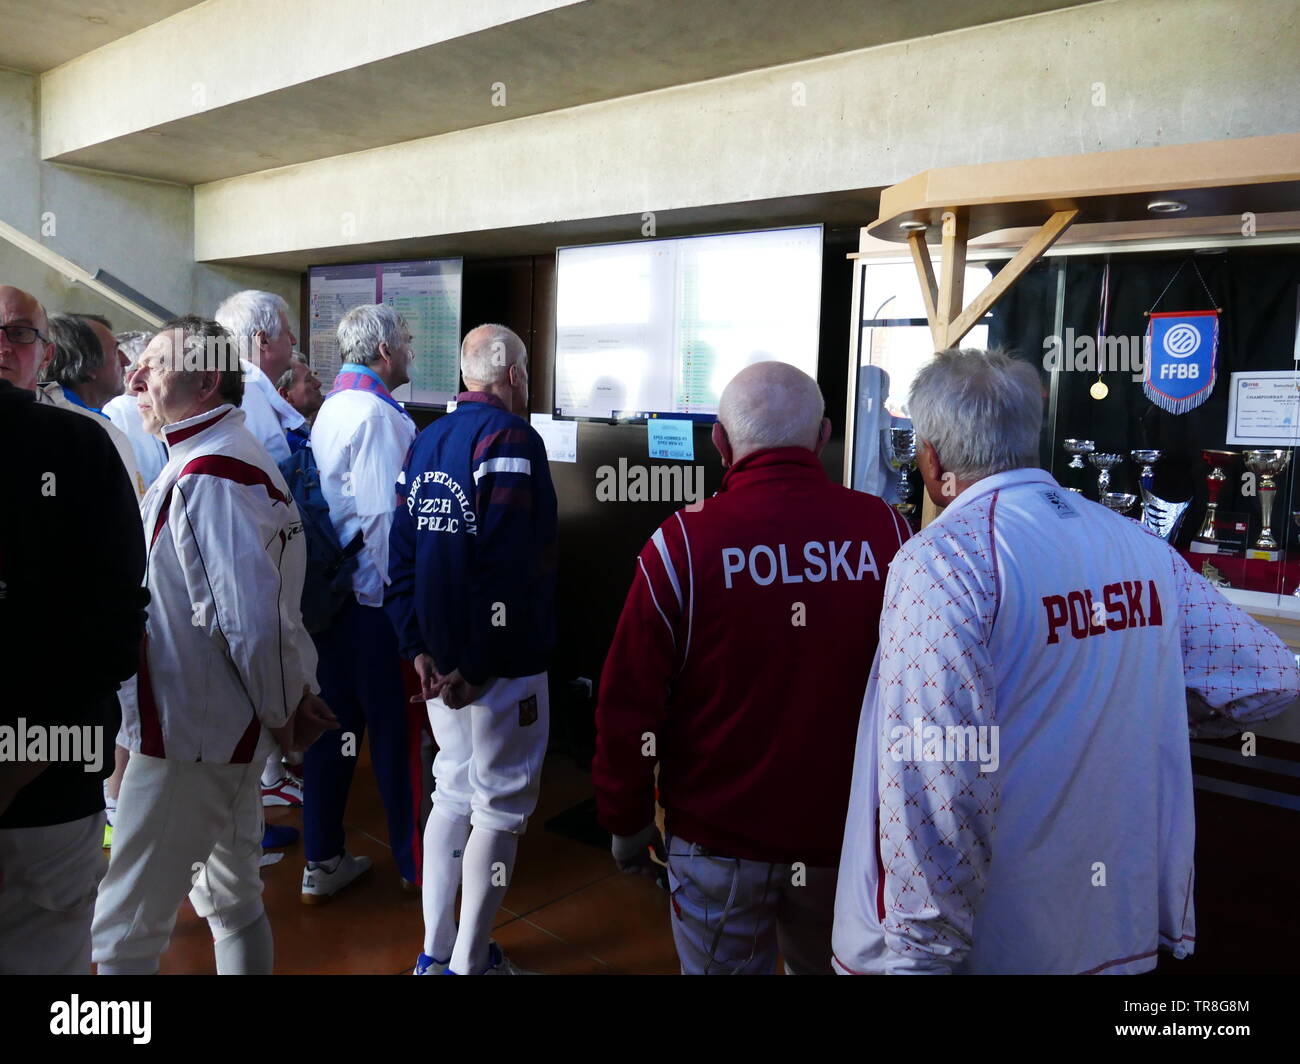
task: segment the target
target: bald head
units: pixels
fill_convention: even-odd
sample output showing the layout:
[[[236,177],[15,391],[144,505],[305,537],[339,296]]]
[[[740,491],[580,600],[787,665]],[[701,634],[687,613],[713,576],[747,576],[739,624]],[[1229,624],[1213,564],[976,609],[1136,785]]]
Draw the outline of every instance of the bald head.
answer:
[[[824,401],[816,381],[795,367],[783,362],[767,361],[750,365],[736,375],[723,391],[719,404],[718,420],[725,432],[730,448],[729,462],[733,463],[748,454],[761,449],[796,446],[819,452],[829,435],[829,423],[824,418]]]
[[[472,329],[464,338],[461,351],[461,362],[462,374],[467,384],[488,385],[497,383],[506,377],[510,366],[522,364],[526,359],[526,349],[521,339],[510,328],[495,324],[485,324]]]
[[[10,327],[0,333],[0,379],[10,380],[15,386],[34,391],[44,367],[53,355],[55,346],[48,340],[48,321],[44,308],[31,294],[11,286],[0,285],[0,325]]]
[[[527,351],[521,339],[509,328],[496,324],[485,324],[470,330],[463,340],[461,351],[461,370],[467,389],[492,394],[509,410],[518,413],[528,409],[528,386]]]

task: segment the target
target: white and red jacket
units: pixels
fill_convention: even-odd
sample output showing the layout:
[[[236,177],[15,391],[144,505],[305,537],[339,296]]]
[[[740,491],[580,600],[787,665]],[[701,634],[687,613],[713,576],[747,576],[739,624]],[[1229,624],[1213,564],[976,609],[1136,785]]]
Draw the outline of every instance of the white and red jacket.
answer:
[[[129,749],[149,755],[193,762],[246,763],[268,754],[273,742],[267,730],[286,724],[307,686],[315,693],[316,652],[301,623],[300,606],[306,559],[302,522],[281,474],[259,442],[246,430],[244,413],[228,404],[164,429],[170,458],[141,505],[148,556],[146,581],[151,597],[135,697],[123,698],[123,730]]]
[[[592,770],[600,822],[616,835],[635,834],[654,818],[655,763],[668,832],[727,857],[822,866],[837,863],[851,779],[853,737],[874,648],[887,566],[909,533],[904,521],[879,498],[833,484],[810,449],[794,447],[759,450],[730,467],[716,496],[677,512],[656,531],[638,558],[631,586],[602,675],[597,712],[597,748]]]
[[[1154,968],[1160,946],[1183,957],[1195,942],[1193,899],[1194,817],[1188,722],[1209,714],[1202,728],[1219,734],[1276,715],[1300,693],[1300,670],[1283,642],[1221,596],[1165,543],[1133,521],[1063,489],[1041,469],[1020,469],[985,478],[962,493],[897,555],[889,574],[878,655],[863,706],[836,904],[833,955],[841,973],[1137,973]]]

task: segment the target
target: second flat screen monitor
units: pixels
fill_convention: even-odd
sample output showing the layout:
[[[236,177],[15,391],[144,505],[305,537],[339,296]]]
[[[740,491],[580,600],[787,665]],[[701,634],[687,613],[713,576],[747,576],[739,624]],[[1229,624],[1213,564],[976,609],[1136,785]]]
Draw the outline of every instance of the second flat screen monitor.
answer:
[[[336,327],[346,312],[359,304],[389,304],[403,316],[411,333],[413,361],[409,368],[410,383],[394,390],[395,399],[421,405],[443,406],[459,392],[459,358],[462,276],[462,259],[444,259],[312,267],[309,274],[310,294],[309,352],[311,363],[328,394],[341,363]]]
[[[816,377],[821,287],[822,228],[809,227],[567,248],[557,251],[557,340],[555,362],[555,415],[563,417],[637,420],[655,416],[713,420],[722,389],[745,366],[768,359],[788,362]]]

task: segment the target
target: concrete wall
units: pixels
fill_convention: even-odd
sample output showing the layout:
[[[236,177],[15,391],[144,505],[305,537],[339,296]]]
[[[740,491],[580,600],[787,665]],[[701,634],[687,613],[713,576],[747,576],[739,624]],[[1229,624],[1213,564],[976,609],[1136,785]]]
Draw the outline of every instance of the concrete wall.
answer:
[[[159,304],[175,311],[211,313],[221,299],[242,287],[261,287],[280,293],[296,308],[299,300],[298,275],[278,272],[195,265],[193,246],[193,193],[189,188],[62,167],[40,162],[38,150],[38,80],[33,76],[0,70],[0,219],[93,273],[102,267]],[[111,301],[72,282],[6,241],[0,239],[0,281],[32,291],[51,312],[67,310],[106,314],[120,330],[144,325]]]
[[[527,225],[885,186],[932,167],[1300,131],[1300,67],[1283,41],[1300,39],[1300,2],[1270,0],[1244,5],[1235,0],[1117,0],[597,103],[206,184],[196,187],[196,254],[205,261]]]

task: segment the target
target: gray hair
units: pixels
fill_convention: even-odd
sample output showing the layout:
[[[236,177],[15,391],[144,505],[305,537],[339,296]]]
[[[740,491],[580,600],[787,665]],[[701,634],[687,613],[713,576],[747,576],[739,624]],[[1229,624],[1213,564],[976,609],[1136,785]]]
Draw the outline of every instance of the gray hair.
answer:
[[[293,383],[293,364],[301,364],[310,368],[307,358],[299,352],[296,351],[292,353],[290,366],[278,379],[275,383],[276,391],[283,391],[292,387]]]
[[[511,365],[526,365],[527,351],[523,341],[509,328],[499,324],[483,324],[469,331],[464,338],[461,347],[461,373],[466,382],[472,381],[481,384],[494,384],[504,379]]]
[[[125,331],[115,335],[120,349],[132,366],[138,361],[140,355],[152,340],[155,334],[141,331]]]
[[[244,394],[243,370],[239,363],[237,346],[234,340],[218,322],[193,315],[187,315],[165,322],[158,333],[179,334],[180,344],[173,343],[170,368],[176,372],[194,372],[217,371],[219,375],[219,395],[224,401],[241,407]]]
[[[798,446],[812,449],[818,440],[825,404],[820,388],[812,377],[790,364],[776,361],[766,361],[751,364],[737,374],[724,389],[719,401],[718,417],[735,452],[740,455],[767,448]]]
[[[281,297],[273,293],[255,290],[245,290],[230,296],[217,309],[214,318],[236,342],[243,357],[248,358],[254,349],[253,340],[257,333],[264,332],[270,341],[278,340],[282,329],[280,313],[288,320],[290,312],[287,302]]]
[[[1013,469],[1038,466],[1042,415],[1042,388],[1036,369],[1002,350],[949,349],[938,352],[915,376],[907,404],[916,436],[932,445],[944,469],[968,482]]]
[[[337,330],[341,361],[364,365],[369,365],[379,360],[379,346],[385,342],[394,351],[402,344],[402,330],[405,324],[404,319],[390,306],[383,304],[368,304],[355,307],[348,311],[340,321]]]
[[[77,315],[61,314],[48,318],[48,334],[55,347],[55,353],[44,374],[46,380],[55,381],[64,387],[75,388],[91,380],[103,366],[105,356],[98,337],[83,318]]]

